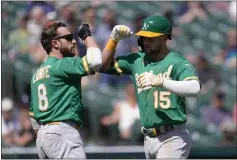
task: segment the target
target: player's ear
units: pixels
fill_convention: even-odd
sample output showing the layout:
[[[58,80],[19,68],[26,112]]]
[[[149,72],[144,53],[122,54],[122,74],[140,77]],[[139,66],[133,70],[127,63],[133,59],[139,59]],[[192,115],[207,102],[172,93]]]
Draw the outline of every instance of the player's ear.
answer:
[[[58,49],[59,48],[59,44],[57,40],[52,40],[51,43],[52,47]]]

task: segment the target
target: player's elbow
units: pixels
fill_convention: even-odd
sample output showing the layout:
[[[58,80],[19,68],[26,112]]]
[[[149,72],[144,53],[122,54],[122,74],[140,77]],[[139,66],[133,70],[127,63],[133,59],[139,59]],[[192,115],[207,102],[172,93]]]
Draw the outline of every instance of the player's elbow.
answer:
[[[199,94],[200,90],[200,85],[198,85],[198,86],[194,88],[193,93],[194,96],[197,96]]]
[[[98,48],[90,47],[92,48],[88,48],[87,51],[87,52],[86,56],[89,67],[89,68],[93,69],[96,68],[96,69],[100,67],[102,65],[102,61],[101,50]]]
[[[192,84],[190,87],[190,91],[189,89],[190,93],[189,91],[189,96],[197,96],[199,93],[201,88],[200,85],[199,81],[195,80],[194,81],[193,79]]]
[[[107,69],[108,70],[110,66],[108,65],[103,64],[103,61],[102,64],[97,71],[103,73],[104,71],[105,73]]]
[[[101,59],[97,59],[93,61],[92,61],[90,65],[88,66],[93,69],[94,68],[98,69],[98,67],[99,69],[102,64],[102,60]]]

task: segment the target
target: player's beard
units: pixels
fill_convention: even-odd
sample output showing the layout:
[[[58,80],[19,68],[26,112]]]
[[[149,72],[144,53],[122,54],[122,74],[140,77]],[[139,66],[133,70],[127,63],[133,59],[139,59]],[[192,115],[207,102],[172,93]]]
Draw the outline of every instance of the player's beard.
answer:
[[[145,53],[149,56],[153,56],[157,55],[158,52],[159,54],[159,49],[155,48],[151,48],[153,47],[149,48],[145,48]]]
[[[63,56],[64,57],[74,57],[76,53],[75,52],[75,48],[76,50],[75,46],[70,48],[68,47],[64,47],[60,48],[60,52]]]
[[[148,45],[146,46],[148,47],[144,46],[145,53],[150,57],[156,56],[160,52],[161,48],[160,49],[161,45],[160,38],[156,38],[158,39],[154,39],[156,40],[152,42]]]

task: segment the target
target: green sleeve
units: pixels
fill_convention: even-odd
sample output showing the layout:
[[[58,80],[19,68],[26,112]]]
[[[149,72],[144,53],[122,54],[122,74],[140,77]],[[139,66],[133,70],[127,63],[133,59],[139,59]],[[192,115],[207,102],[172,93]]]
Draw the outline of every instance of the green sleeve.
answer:
[[[187,60],[184,60],[182,61],[175,66],[175,73],[178,78],[178,80],[182,81],[185,80],[194,80],[194,79],[199,81],[199,78],[197,73],[195,69],[191,63]]]
[[[112,75],[132,75],[133,69],[133,65],[135,61],[138,57],[137,54],[133,53],[131,54],[129,54],[125,56],[118,56],[111,65],[111,67],[107,70],[103,72],[100,73],[106,73]]]
[[[70,57],[61,59],[61,60],[56,68],[57,68],[58,72],[56,73],[61,74],[59,75],[66,78],[70,78],[72,76],[77,76],[81,77],[94,74],[95,72],[91,70],[90,69],[85,55],[83,58],[79,58]]]

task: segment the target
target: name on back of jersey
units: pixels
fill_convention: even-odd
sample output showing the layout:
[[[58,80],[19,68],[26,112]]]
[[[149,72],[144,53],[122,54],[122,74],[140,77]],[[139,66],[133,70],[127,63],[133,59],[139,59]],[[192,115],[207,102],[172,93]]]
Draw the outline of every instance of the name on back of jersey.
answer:
[[[52,66],[45,66],[43,67],[38,69],[36,73],[34,74],[33,79],[33,83],[37,82],[37,81],[45,78],[49,78],[50,77],[48,69]]]

